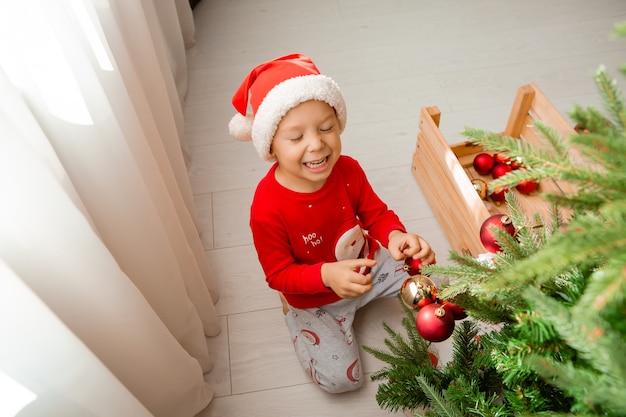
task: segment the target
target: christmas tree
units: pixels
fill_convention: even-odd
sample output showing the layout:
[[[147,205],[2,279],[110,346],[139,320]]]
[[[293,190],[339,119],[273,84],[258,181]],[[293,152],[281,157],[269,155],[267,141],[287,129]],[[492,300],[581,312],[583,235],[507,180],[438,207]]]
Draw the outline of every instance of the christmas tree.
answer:
[[[462,306],[471,318],[458,322],[453,335],[453,360],[437,367],[428,358],[429,343],[420,336],[415,326],[415,312],[407,306],[402,333],[384,324],[389,337],[385,339],[386,349],[363,347],[366,351],[389,365],[372,375],[372,379],[381,381],[376,398],[382,409],[409,410],[417,416],[504,416],[542,414],[626,416],[626,256],[626,110],[623,95],[602,66],[593,77],[606,108],[602,111],[576,106],[570,115],[580,128],[578,134],[563,139],[553,128],[539,122],[534,123],[545,139],[545,147],[534,147],[521,140],[477,129],[466,129],[462,134],[492,152],[506,152],[511,158],[523,161],[525,169],[515,170],[489,184],[490,189],[513,186],[524,180],[559,179],[574,185],[577,191],[569,194],[545,194],[544,198],[553,204],[554,210],[549,218],[523,212],[513,193],[507,193],[507,205],[516,232],[513,236],[499,229],[491,229],[501,249],[490,262],[451,252],[451,265],[434,265],[424,268],[422,273],[449,278],[450,285],[439,287],[438,297]],[[497,325],[498,331],[480,335],[476,320]],[[617,35],[626,37],[626,23],[614,28]],[[572,216],[564,220],[559,213],[565,207]]]

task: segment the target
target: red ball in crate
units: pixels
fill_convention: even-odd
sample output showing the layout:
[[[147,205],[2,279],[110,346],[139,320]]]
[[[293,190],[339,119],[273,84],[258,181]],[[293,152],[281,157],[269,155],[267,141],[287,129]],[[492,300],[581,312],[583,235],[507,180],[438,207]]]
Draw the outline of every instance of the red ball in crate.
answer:
[[[495,179],[496,179],[503,176],[509,172],[512,171],[512,167],[508,164],[497,163],[493,168],[491,173],[494,180]]]
[[[506,188],[500,187],[490,194],[489,193],[489,197],[494,201],[498,202],[504,202],[506,198],[506,193],[508,192],[508,188]]]
[[[494,233],[490,230],[492,226],[503,230],[512,236],[515,236],[516,231],[511,219],[508,215],[500,214],[494,214],[486,219],[481,225],[479,234],[481,242],[488,251],[495,253],[499,251],[500,247],[496,240]]]
[[[443,308],[442,304],[434,303],[426,306],[420,309],[416,316],[416,327],[419,334],[426,340],[432,342],[440,342],[449,338],[453,333],[455,326],[455,321],[452,313]]]
[[[522,180],[516,187],[517,190],[524,194],[530,194],[535,191],[538,187],[538,183],[536,181],[532,180]]]
[[[511,158],[509,156],[502,152],[497,152],[499,153],[494,154],[494,159],[496,164],[508,164],[511,162]]]
[[[519,158],[512,159],[510,160],[510,164],[513,169],[514,170],[522,168],[522,167],[524,164],[522,159],[518,157]]]
[[[481,175],[488,175],[491,171],[494,166],[495,162],[493,156],[487,153],[483,152],[476,155],[473,160],[473,166],[477,173]]]

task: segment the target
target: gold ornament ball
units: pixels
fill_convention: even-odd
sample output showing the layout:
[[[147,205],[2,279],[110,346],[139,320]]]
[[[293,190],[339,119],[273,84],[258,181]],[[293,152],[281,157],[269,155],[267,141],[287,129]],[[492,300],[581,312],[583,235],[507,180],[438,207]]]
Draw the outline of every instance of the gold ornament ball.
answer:
[[[400,290],[401,299],[406,306],[412,309],[417,309],[421,306],[418,305],[420,301],[426,297],[436,293],[437,288],[434,282],[428,277],[421,275],[414,275],[405,280]]]
[[[480,179],[473,179],[472,182],[474,188],[481,199],[486,199],[488,191],[488,186],[486,182],[484,180]]]

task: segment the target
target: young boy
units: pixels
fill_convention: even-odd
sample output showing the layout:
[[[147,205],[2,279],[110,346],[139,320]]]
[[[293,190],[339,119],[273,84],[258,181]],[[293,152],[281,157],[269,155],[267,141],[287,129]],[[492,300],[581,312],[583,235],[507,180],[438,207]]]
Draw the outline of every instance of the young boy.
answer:
[[[330,78],[321,74],[309,57],[293,53],[259,65],[245,79],[233,97],[233,104],[238,112],[229,123],[229,133],[241,140],[251,140],[262,158],[274,164],[258,184],[251,208],[250,224],[256,249],[269,286],[282,294],[281,298],[288,303],[286,320],[298,358],[307,372],[322,389],[334,394],[357,389],[362,382],[358,345],[354,337],[352,323],[357,310],[376,298],[396,295],[408,275],[403,268],[403,260],[411,256],[426,265],[436,262],[431,246],[421,237],[407,232],[398,217],[374,192],[359,164],[353,159],[341,154],[341,134],[346,126],[346,106],[338,85]]]

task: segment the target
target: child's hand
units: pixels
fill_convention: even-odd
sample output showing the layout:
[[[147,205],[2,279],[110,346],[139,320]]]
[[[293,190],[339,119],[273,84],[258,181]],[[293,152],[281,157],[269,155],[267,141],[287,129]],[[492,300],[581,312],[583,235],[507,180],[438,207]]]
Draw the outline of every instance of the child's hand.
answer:
[[[341,261],[324,263],[321,269],[322,280],[325,286],[329,287],[338,295],[342,298],[355,298],[363,295],[372,289],[372,275],[369,273],[365,275],[358,272],[362,267],[372,268],[377,262],[372,259],[361,259],[350,259]]]
[[[410,257],[414,259],[419,259],[424,266],[435,263],[435,254],[427,241],[420,236],[410,233],[405,233],[398,230],[394,230],[389,235],[389,241],[388,248],[393,258],[399,261]]]

